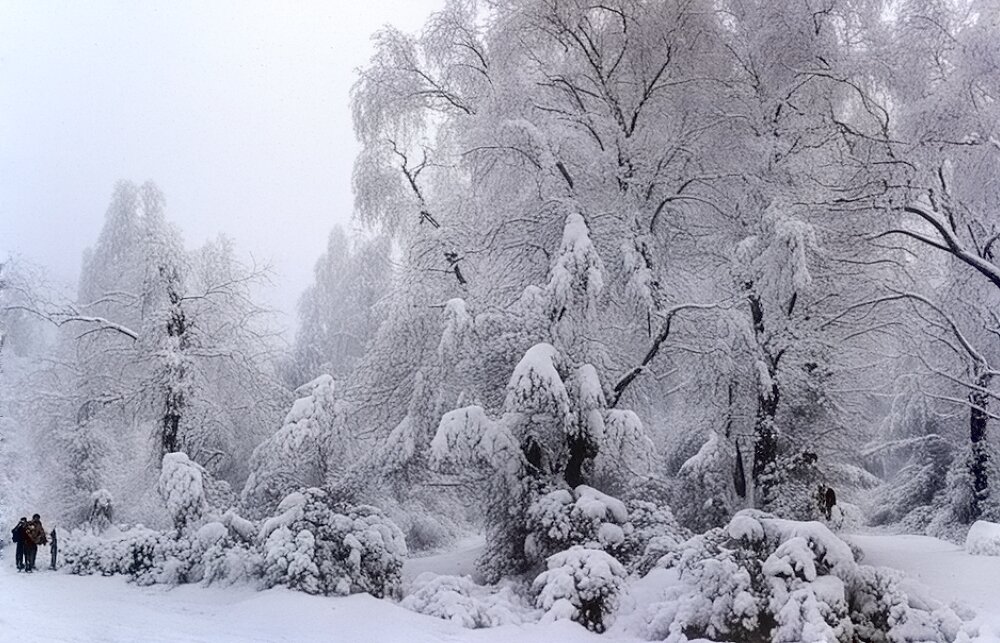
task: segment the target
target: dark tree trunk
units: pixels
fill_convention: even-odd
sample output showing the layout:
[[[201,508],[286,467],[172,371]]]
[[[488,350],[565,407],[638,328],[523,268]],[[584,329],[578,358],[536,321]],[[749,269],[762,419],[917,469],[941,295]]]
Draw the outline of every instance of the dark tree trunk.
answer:
[[[734,470],[734,487],[737,494],[740,498],[746,498],[746,478],[742,455],[738,441],[736,444],[736,460]]]
[[[780,395],[777,377],[779,364],[783,351],[773,353],[765,338],[764,314],[760,298],[753,292],[752,284],[747,284],[748,298],[755,336],[763,360],[768,373],[769,383],[759,382],[758,401],[754,429],[755,440],[752,473],[754,485],[754,504],[760,506],[762,498],[766,497],[769,487],[768,481],[762,476],[776,462],[778,451],[778,434],[775,421]]]
[[[985,390],[990,384],[990,375],[980,373],[976,378],[976,384],[981,390],[973,390],[969,395],[970,409],[970,434],[971,456],[969,464],[972,481],[972,497],[970,509],[970,517],[972,521],[978,520],[983,514],[983,504],[989,494],[989,480],[988,471],[989,455],[987,447],[988,410],[988,398]]]
[[[180,428],[182,412],[186,402],[183,381],[187,375],[183,360],[175,360],[167,366],[166,380],[166,391],[161,432],[161,446],[164,454],[175,452],[181,449]],[[169,277],[167,289],[170,308],[166,324],[167,336],[176,340],[176,350],[182,352],[187,348],[188,340],[187,332],[188,324],[182,304],[182,297],[176,286],[179,277],[175,270]]]
[[[584,468],[588,461],[597,455],[597,451],[589,440],[579,437],[571,437],[568,442],[569,450],[569,457],[564,474],[564,479],[572,489],[586,482],[584,475]]]

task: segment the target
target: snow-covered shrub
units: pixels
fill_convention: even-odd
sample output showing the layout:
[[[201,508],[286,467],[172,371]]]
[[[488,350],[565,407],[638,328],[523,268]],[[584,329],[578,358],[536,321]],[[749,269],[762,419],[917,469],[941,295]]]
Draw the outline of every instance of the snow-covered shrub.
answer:
[[[933,504],[934,512],[925,530],[928,535],[958,543],[962,543],[966,537],[969,524],[977,520],[1000,522],[1000,494],[991,493],[994,485],[988,485],[977,499],[974,489],[973,470],[973,450],[967,446],[963,452],[957,453],[947,474],[945,488]],[[988,454],[987,463],[987,479],[991,481],[1000,480],[1000,454],[989,445],[985,445]]]
[[[626,517],[620,520],[598,519],[581,514],[575,526],[571,517],[576,500],[568,490],[543,499],[554,490],[580,487],[593,478],[595,468],[602,470],[602,477],[624,479],[622,468],[639,461],[653,449],[635,413],[609,408],[595,367],[589,364],[573,365],[552,344],[538,343],[525,352],[508,381],[502,415],[497,419],[476,404],[444,413],[431,444],[431,466],[457,474],[475,471],[489,479],[489,486],[484,490],[486,543],[479,570],[487,581],[494,581],[507,574],[523,572],[548,554],[576,541],[575,532],[581,531],[579,538],[623,541]],[[604,523],[603,534],[589,532]]]
[[[702,531],[725,524],[734,511],[737,504],[733,473],[737,468],[737,452],[731,444],[714,430],[696,454],[683,463],[678,473],[679,485],[671,505],[677,510],[677,518],[684,526],[695,531]]]
[[[690,531],[680,526],[669,507],[645,501],[632,499],[626,505],[633,530],[622,553],[622,560],[630,571],[643,575],[649,572],[662,557],[692,536]]]
[[[125,575],[132,581],[140,585],[185,583],[196,579],[191,576],[192,568],[200,561],[200,557],[193,549],[192,541],[173,532],[166,533],[138,526],[127,531],[98,536],[83,530],[75,530],[63,539],[61,551],[65,567],[73,574]]]
[[[774,463],[767,466],[761,476],[760,486],[764,491],[763,497],[759,499],[759,506],[780,517],[793,520],[818,520],[822,515],[822,501],[825,485],[820,483],[823,478],[817,463],[817,456],[810,452],[798,452],[778,457]]]
[[[948,473],[954,458],[954,447],[938,434],[924,436],[882,444],[869,450],[868,458],[899,458],[901,453],[911,453],[908,462],[883,486],[876,491],[872,499],[873,510],[869,520],[874,526],[902,522],[911,533],[922,533],[933,518],[933,512],[928,510],[947,486]]]
[[[547,558],[547,569],[538,576],[533,583],[533,587],[538,593],[535,605],[546,611],[542,618],[543,622],[566,619],[572,620],[595,632],[604,632],[611,622],[625,584],[627,573],[623,565],[607,553],[598,549],[590,549],[578,545]]]
[[[405,539],[408,551],[429,551],[434,550],[454,540],[454,530],[450,530],[436,517],[425,515],[418,515],[411,518],[410,523],[405,531]]]
[[[984,521],[977,521],[970,528],[966,538],[965,547],[966,552],[972,555],[1000,556],[1000,524]]]
[[[681,583],[668,589],[660,602],[649,607],[648,635],[656,639],[679,643],[693,636],[726,641],[817,642],[917,643],[954,641],[962,626],[954,611],[920,597],[911,599],[901,590],[898,579],[889,572],[858,564],[850,547],[818,522],[799,522],[780,519],[758,511],[747,510],[738,513],[725,528],[715,529],[687,541],[661,559],[660,564],[677,568]]]
[[[525,552],[532,561],[544,560],[555,553],[577,544],[604,550],[614,555],[619,554],[626,548],[626,539],[632,535],[633,525],[628,522],[628,512],[625,503],[588,486],[580,485],[575,490],[558,489],[536,499],[528,509],[527,518],[528,534],[525,545]]]
[[[194,536],[200,558],[197,568],[197,575],[204,584],[232,584],[238,582],[251,581],[260,577],[263,563],[263,557],[253,543],[253,533],[247,534],[248,526],[252,531],[253,525],[229,511],[220,522],[211,522],[202,526]]]
[[[645,568],[647,572],[662,554],[658,548],[686,540],[691,534],[679,525],[668,507],[640,500],[631,500],[625,503],[584,484],[573,490],[558,489],[540,497],[529,507],[527,521],[528,534],[525,543],[525,552],[529,560],[542,561],[555,553],[577,545],[603,550],[630,569]],[[652,553],[646,553],[650,543],[654,543]]]
[[[97,532],[101,532],[107,529],[112,523],[114,511],[114,506],[112,494],[106,489],[102,488],[92,493],[90,498],[91,502],[90,510],[88,515],[87,522],[91,529]]]
[[[339,401],[335,380],[329,375],[324,374],[296,389],[297,398],[285,418],[282,427],[269,438],[255,448],[249,462],[249,474],[241,494],[241,506],[251,518],[260,518],[267,515],[291,492],[304,486],[318,486],[323,484],[326,465],[322,454],[343,451],[349,441],[345,439],[332,444],[326,438],[336,423]]]
[[[405,539],[401,531],[376,508],[364,505],[353,506],[333,501],[327,492],[318,488],[310,488],[290,495],[278,505],[281,514],[265,522],[259,536],[264,548],[263,574],[265,586],[284,585],[310,593],[345,595],[358,592],[367,592],[377,597],[398,593],[403,562],[407,554]]]
[[[455,622],[467,628],[480,628],[531,622],[537,618],[536,612],[511,585],[491,586],[480,586],[467,577],[441,575],[425,572],[414,579],[412,592],[401,601],[401,606],[419,613]]]
[[[175,528],[182,531],[200,520],[207,509],[203,479],[204,468],[190,460],[184,452],[168,453],[163,456],[161,473],[159,479],[158,489],[173,520]]]

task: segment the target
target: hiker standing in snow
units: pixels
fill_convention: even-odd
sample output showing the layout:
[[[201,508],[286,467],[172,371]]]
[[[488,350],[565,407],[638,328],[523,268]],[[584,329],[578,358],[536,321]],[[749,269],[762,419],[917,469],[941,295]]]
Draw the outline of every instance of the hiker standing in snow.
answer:
[[[24,568],[24,554],[25,528],[27,524],[27,517],[21,517],[18,523],[12,531],[12,541],[16,544],[15,557],[17,570],[21,572]]]
[[[25,566],[25,571],[30,572],[34,571],[38,545],[45,545],[47,542],[46,534],[41,522],[39,514],[34,514],[31,521],[26,524],[24,531],[25,535],[24,542]]]

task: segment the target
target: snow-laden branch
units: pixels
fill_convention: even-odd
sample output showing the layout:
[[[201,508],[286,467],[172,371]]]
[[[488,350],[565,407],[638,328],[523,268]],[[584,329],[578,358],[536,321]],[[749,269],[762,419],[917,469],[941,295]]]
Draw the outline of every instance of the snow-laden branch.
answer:
[[[948,328],[972,360],[982,366],[987,366],[987,359],[972,344],[961,331],[953,318],[936,304],[919,293],[909,292],[894,292],[894,293],[848,306],[840,314],[824,323],[821,328],[828,327],[854,311],[866,308],[873,309],[883,303],[906,300],[920,302],[935,311],[945,322]]]
[[[947,252],[979,272],[989,280],[995,287],[1000,288],[1000,267],[981,257],[964,246],[953,231],[938,218],[935,213],[930,211],[919,205],[912,204],[904,208],[905,212],[915,215],[930,225],[941,237],[943,244],[913,233],[907,235],[924,243]]]
[[[93,332],[108,331],[116,332],[126,336],[134,341],[138,341],[138,333],[125,326],[102,317],[78,314],[74,311],[57,311],[53,312],[41,310],[32,306],[15,305],[5,307],[0,310],[7,311],[18,310],[30,313],[58,327],[73,323],[93,324],[97,325],[84,333],[89,334]]]
[[[624,392],[639,375],[643,373],[658,353],[662,345],[669,336],[673,319],[678,313],[687,310],[706,310],[720,308],[720,303],[708,304],[700,304],[690,303],[676,306],[667,311],[661,328],[640,364],[628,371],[615,385],[608,406],[614,409]]]

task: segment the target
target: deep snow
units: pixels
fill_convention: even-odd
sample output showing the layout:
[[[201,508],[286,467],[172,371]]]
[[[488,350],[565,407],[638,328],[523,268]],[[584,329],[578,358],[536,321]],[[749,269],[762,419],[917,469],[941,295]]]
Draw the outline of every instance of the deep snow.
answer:
[[[14,571],[12,547],[5,547],[0,565],[0,641],[30,640],[34,643],[150,642],[233,643],[327,642],[469,642],[481,643],[585,641],[611,643],[637,642],[638,611],[655,599],[663,585],[670,582],[673,574],[660,569],[636,584],[623,602],[621,617],[606,635],[597,636],[570,622],[473,630],[408,611],[391,602],[360,594],[346,598],[316,597],[279,588],[260,592],[245,586],[217,587],[137,587],[120,578],[81,577],[45,570],[28,575]],[[940,600],[976,611],[982,642],[1000,643],[1000,557],[969,556],[960,546],[923,536],[854,535],[846,537],[865,550],[865,564],[892,566],[906,572],[915,590],[924,590]],[[410,560],[403,575],[408,580],[423,572],[467,573],[481,548],[481,541],[466,540],[453,551],[435,556]]]
[[[914,592],[925,592],[942,602],[955,605],[957,613],[974,611],[979,625],[981,642],[1000,643],[1000,557],[969,555],[962,546],[925,536],[911,535],[870,535],[845,535],[845,539],[859,546],[865,553],[864,564],[892,567],[904,571]]]

